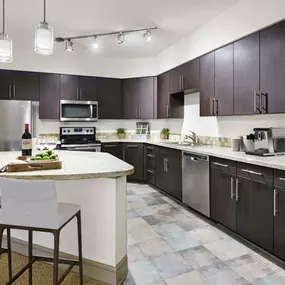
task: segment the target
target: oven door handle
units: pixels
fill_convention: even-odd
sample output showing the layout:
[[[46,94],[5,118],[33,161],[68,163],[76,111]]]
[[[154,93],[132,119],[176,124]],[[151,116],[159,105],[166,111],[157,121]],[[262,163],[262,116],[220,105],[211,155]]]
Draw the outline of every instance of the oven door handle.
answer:
[[[65,149],[71,151],[75,151],[80,150],[78,151],[83,150],[81,151],[88,150],[92,150],[96,151],[96,150],[100,148],[98,147],[75,147],[73,148],[67,148]]]

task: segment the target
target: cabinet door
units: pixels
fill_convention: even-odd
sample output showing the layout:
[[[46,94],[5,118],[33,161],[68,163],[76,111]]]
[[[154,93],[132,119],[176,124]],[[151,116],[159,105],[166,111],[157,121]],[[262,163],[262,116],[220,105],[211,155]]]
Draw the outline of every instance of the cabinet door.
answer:
[[[185,90],[198,89],[199,87],[199,58],[192,60],[183,65],[182,66],[182,80],[181,85],[182,83],[182,89]]]
[[[13,99],[13,80],[12,71],[4,70],[0,70],[0,99]]]
[[[273,252],[273,187],[253,180],[238,177],[239,182],[238,189],[237,216],[237,232],[247,239],[270,252]]]
[[[183,77],[182,70],[182,66],[180,66],[173,69],[168,73],[170,73],[169,86],[169,92],[170,94],[174,94],[182,91],[182,75]]]
[[[39,74],[34,72],[28,72],[17,71],[13,72],[13,98],[17,100],[27,100],[38,101],[39,99]]]
[[[78,76],[72,75],[67,75],[61,74],[60,77],[60,96],[61,100],[79,100],[79,83]]]
[[[156,86],[157,86],[155,77],[147,77],[143,78],[139,78],[139,110],[138,115],[140,119],[155,119],[155,111],[156,103],[155,105],[156,93]]]
[[[212,101],[215,95],[215,59],[214,52],[205,55],[200,58],[200,116],[212,116],[213,114],[213,101]]]
[[[210,213],[211,211],[211,218],[216,221],[228,228],[236,232],[236,203],[234,193],[234,188],[235,177],[234,177],[228,173],[219,171],[211,168],[210,196],[211,198]]]
[[[259,37],[259,33],[255,33],[234,43],[234,115],[243,115],[259,113],[257,104],[259,103],[259,99],[255,92],[259,92]]]
[[[123,159],[128,163],[134,166],[134,174],[128,177],[131,180],[143,180],[144,178],[144,155],[143,144],[142,144],[125,143],[123,147]]]
[[[123,119],[123,104],[122,84],[122,80],[118,79],[106,78],[100,78],[98,84],[99,115],[99,119]]]
[[[215,51],[215,99],[216,97],[215,106],[215,115],[223,116],[224,115],[233,115],[233,103],[234,105],[233,96],[233,44],[226,46]]]
[[[169,116],[170,107],[169,104],[169,78],[170,80],[169,71],[158,76],[158,85],[157,104],[158,114],[158,118],[168,118]]]
[[[260,32],[260,88],[263,93],[268,94],[268,98],[266,96],[262,96],[262,100],[263,112],[274,113],[285,113],[285,99],[284,95],[285,85],[285,50],[284,48],[285,44],[285,40],[284,36],[285,32],[285,20],[270,27],[265,29]],[[268,100],[268,107],[266,102]]]
[[[173,154],[167,155],[166,160],[166,173],[165,177],[166,183],[165,189],[162,189],[166,192],[175,198],[181,201],[182,201],[182,159],[181,152],[179,151],[175,154]]]
[[[95,77],[84,76],[80,76],[79,79],[79,96],[80,100],[91,101],[98,101],[98,79]]]
[[[275,194],[274,192],[276,203],[275,209],[274,226],[274,254],[280,258],[285,259],[285,238],[284,240],[285,232],[285,188],[283,188],[275,187]]]
[[[123,92],[124,100],[123,98],[124,104],[124,118],[127,119],[137,119],[138,117],[138,80],[137,78],[133,78],[131,79],[125,79],[123,82]]]
[[[56,74],[52,74],[45,73],[41,74],[40,73],[39,88],[39,118],[42,119],[59,119],[59,102],[60,98],[59,89],[59,80],[60,75]]]
[[[120,159],[122,159],[122,147],[121,143],[103,143],[102,146],[102,152],[106,152],[113,155],[114,156]]]
[[[165,191],[166,186],[167,182],[166,180],[165,161],[165,155],[161,153],[156,153],[155,156],[155,177],[156,175],[155,182],[155,186],[159,188],[164,191]]]

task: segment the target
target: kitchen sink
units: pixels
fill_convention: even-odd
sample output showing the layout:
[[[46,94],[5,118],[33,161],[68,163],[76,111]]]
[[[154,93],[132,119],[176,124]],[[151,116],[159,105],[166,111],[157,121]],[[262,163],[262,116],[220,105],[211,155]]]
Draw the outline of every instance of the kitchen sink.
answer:
[[[203,146],[203,144],[197,143],[181,142],[163,142],[163,143],[171,145],[179,145],[183,146],[196,147]]]

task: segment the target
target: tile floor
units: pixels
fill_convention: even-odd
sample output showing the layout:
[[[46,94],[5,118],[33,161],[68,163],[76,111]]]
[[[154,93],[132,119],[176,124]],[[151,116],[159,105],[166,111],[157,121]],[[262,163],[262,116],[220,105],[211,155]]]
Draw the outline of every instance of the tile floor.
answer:
[[[137,184],[128,184],[128,244],[129,274],[123,285],[245,285],[249,284],[258,285],[285,285],[285,273],[282,269],[221,231],[195,214],[149,186]]]

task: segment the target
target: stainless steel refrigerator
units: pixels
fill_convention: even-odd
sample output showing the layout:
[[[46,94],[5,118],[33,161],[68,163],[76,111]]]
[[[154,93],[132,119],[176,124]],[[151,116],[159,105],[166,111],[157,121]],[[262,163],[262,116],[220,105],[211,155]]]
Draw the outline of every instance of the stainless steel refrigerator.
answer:
[[[30,127],[30,132],[32,135],[32,101],[2,100],[0,102],[0,151],[21,150],[21,137],[24,132],[24,125],[29,123]]]

